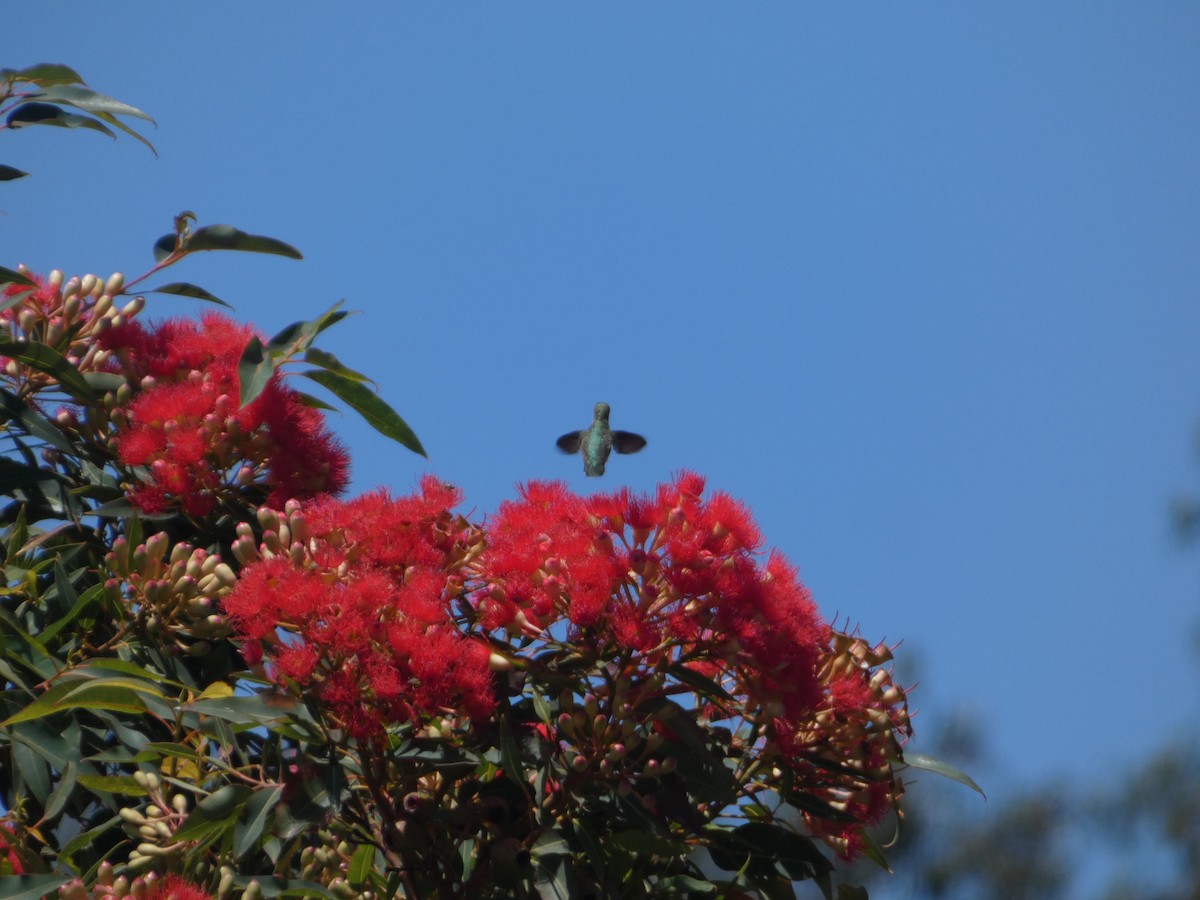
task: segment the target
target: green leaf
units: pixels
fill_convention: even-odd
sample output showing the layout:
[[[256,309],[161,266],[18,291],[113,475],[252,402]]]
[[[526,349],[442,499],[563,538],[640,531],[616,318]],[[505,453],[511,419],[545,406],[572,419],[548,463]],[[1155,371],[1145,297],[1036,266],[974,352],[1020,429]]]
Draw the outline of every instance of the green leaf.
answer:
[[[19,70],[9,69],[0,69],[0,79],[16,82],[24,81],[36,83],[43,86],[62,84],[83,84],[83,79],[74,69],[62,64],[40,63]]]
[[[928,755],[905,752],[904,757],[904,763],[911,767],[926,770],[960,783],[974,790],[986,799],[986,795],[974,780],[955,767]]]
[[[77,774],[77,768],[74,761],[69,761],[62,772],[59,782],[48,799],[43,815],[45,819],[52,820],[59,814],[74,790]]]
[[[367,383],[374,383],[368,377],[345,366],[334,355],[313,346],[305,352],[304,360],[309,363],[355,381]]]
[[[194,298],[232,308],[230,304],[220,299],[196,285],[184,282],[174,282],[154,288],[145,289],[149,293],[162,293]]]
[[[93,114],[101,114],[130,116],[153,122],[155,121],[150,115],[139,109],[116,99],[99,93],[79,84],[60,84],[46,85],[45,89],[29,96],[35,100],[44,100],[57,104],[66,104]]]
[[[202,840],[228,828],[236,822],[240,812],[254,792],[251,788],[243,785],[226,785],[200,801],[173,836],[175,841],[195,841]]]
[[[231,722],[235,724],[270,725],[286,719],[312,720],[302,703],[287,694],[265,692],[248,696],[237,696],[215,699],[201,699],[190,702],[182,708],[185,713],[196,713]]]
[[[509,717],[501,717],[499,723],[501,760],[510,782],[519,785],[523,793],[527,796],[529,790],[525,777],[525,768],[521,759],[519,746],[512,731],[512,726]]]
[[[67,440],[63,433],[39,412],[32,408],[16,395],[5,389],[0,389],[0,408],[5,420],[19,422],[31,436],[41,440],[66,454],[74,455],[75,449],[71,442]]]
[[[0,164],[0,181],[9,181],[28,176],[29,173],[4,164]]]
[[[69,128],[85,128],[101,132],[115,139],[116,135],[102,123],[90,117],[66,111],[54,105],[36,102],[29,102],[17,107],[7,116],[6,123],[13,130],[30,125],[46,125]]]
[[[20,361],[55,379],[60,385],[75,397],[88,403],[95,401],[94,393],[77,368],[56,350],[44,344],[31,341],[0,338],[0,354]]]
[[[0,284],[9,283],[21,284],[30,287],[37,288],[37,282],[30,276],[24,273],[0,266]]]
[[[230,225],[216,224],[199,228],[191,232],[184,238],[183,247],[184,252],[192,252],[214,250],[231,250],[280,255],[295,259],[303,259],[302,254],[294,247],[286,243],[270,237],[254,235],[242,231]]]
[[[281,352],[286,355],[306,351],[319,334],[347,317],[349,313],[340,309],[344,301],[340,300],[314,320],[294,322],[277,333],[268,343],[268,347]]]
[[[359,889],[365,886],[374,867],[376,852],[375,848],[369,844],[362,844],[357,848],[352,857],[347,870],[347,879],[351,887]]]
[[[5,878],[0,883],[0,889],[4,900],[37,900],[50,895],[57,895],[57,889],[61,886],[67,884],[73,878],[50,874],[30,875],[13,876]]]
[[[77,776],[77,782],[82,786],[95,793],[138,797],[147,795],[146,789],[139,786],[131,776],[116,776],[84,775]]]
[[[374,392],[360,383],[326,370],[316,370],[301,373],[306,377],[323,386],[361,415],[365,421],[382,434],[421,456],[428,456],[419,440],[404,420]]]
[[[77,598],[68,612],[56,620],[37,635],[37,641],[48,647],[56,635],[75,620],[86,610],[103,597],[105,587],[101,584],[95,584]]]
[[[269,384],[276,368],[276,359],[270,354],[266,353],[263,345],[257,336],[252,336],[239,361],[238,371],[241,388],[240,393],[240,402],[243,407],[254,401]]]
[[[662,835],[648,833],[640,828],[611,835],[607,840],[610,844],[629,854],[643,854],[664,857],[681,857],[687,855],[691,849],[681,841],[674,841]]]
[[[240,858],[256,847],[283,793],[283,785],[276,785],[256,791],[246,804],[245,810],[246,822],[236,828],[233,850],[235,856]]]

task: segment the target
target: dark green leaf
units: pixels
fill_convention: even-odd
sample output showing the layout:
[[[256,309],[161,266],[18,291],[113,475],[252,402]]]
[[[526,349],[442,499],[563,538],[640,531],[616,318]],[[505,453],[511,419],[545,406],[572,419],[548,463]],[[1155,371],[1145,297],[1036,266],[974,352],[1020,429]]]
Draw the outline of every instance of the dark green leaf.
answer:
[[[11,749],[13,768],[17,783],[23,785],[42,804],[46,803],[50,790],[50,770],[46,760],[28,744],[14,742]]]
[[[428,457],[419,440],[404,420],[376,394],[362,384],[325,370],[314,370],[302,374],[329,390],[363,417],[365,421],[382,434],[420,455]]]
[[[233,825],[236,821],[241,811],[254,792],[251,788],[243,785],[226,785],[199,802],[173,836],[175,841],[187,841],[202,840]]]
[[[61,774],[59,782],[49,797],[43,815],[48,820],[54,819],[65,805],[75,787],[77,771],[75,761],[68,761]]]
[[[28,176],[29,173],[4,164],[0,164],[0,181],[9,181]]]
[[[39,439],[67,454],[73,455],[75,451],[73,445],[65,437],[62,432],[39,412],[35,410],[13,393],[5,389],[0,389],[0,411],[6,421],[18,421],[30,435]]]
[[[163,236],[156,240],[153,246],[153,255],[156,262],[161,262],[166,258],[174,253],[178,239],[177,235],[172,233]]]
[[[365,886],[370,875],[374,868],[376,849],[371,844],[363,844],[358,847],[352,857],[347,870],[347,879],[351,887],[361,889]]]
[[[14,283],[36,288],[38,283],[30,276],[24,273],[0,266],[0,284],[10,283]]]
[[[932,772],[960,783],[974,790],[986,798],[986,795],[974,780],[954,766],[927,755],[914,753],[904,753],[904,763],[912,767]]]
[[[87,590],[75,600],[69,611],[64,615],[57,619],[37,635],[37,639],[45,646],[49,646],[54,637],[64,628],[76,620],[83,612],[96,604],[104,595],[104,585],[96,584]]]
[[[663,835],[648,833],[640,828],[611,835],[608,840],[611,845],[631,854],[644,854],[662,857],[683,857],[692,849],[681,841],[675,841]]]
[[[182,282],[173,282],[159,287],[146,289],[146,292],[155,293],[162,293],[188,297],[198,299],[232,308],[232,306],[203,289],[193,284]]]
[[[101,94],[79,84],[60,84],[50,85],[30,97],[36,100],[43,100],[58,104],[67,104],[93,114],[106,113],[110,115],[119,115],[135,117],[154,122],[153,118],[142,110],[111,97]]]
[[[58,888],[68,883],[73,878],[50,874],[30,875],[13,876],[5,878],[0,883],[1,896],[6,900],[40,900],[44,897],[56,894]]]
[[[273,350],[277,350],[287,355],[305,351],[311,346],[317,335],[344,319],[349,313],[340,309],[344,302],[340,300],[314,320],[294,322],[277,333],[269,342],[268,346]]]
[[[12,111],[6,119],[6,124],[13,129],[35,124],[71,128],[85,128],[101,132],[115,139],[116,135],[102,123],[93,118],[75,113],[71,113],[51,104],[32,102],[23,104]]]
[[[243,407],[252,402],[265,390],[275,372],[276,361],[272,355],[265,353],[265,349],[257,336],[252,336],[239,361],[238,372],[241,386],[240,401]]]
[[[20,70],[8,69],[0,69],[0,79],[16,82],[24,81],[36,83],[43,86],[62,84],[83,84],[83,79],[75,70],[63,64],[55,64],[43,63],[33,65]]]
[[[341,412],[338,408],[310,394],[296,390],[296,395],[302,404],[308,407],[324,411],[333,412]]]
[[[291,717],[303,721],[310,720],[307,710],[299,701],[289,695],[278,693],[261,693],[248,696],[234,696],[223,698],[209,698],[192,701],[183,707],[184,713],[197,713],[238,724],[269,725]]]
[[[183,249],[187,252],[215,250],[231,250],[281,255],[295,259],[303,259],[302,254],[297,249],[286,243],[270,237],[249,234],[229,225],[217,224],[199,228],[189,233],[183,241]]]
[[[839,884],[836,895],[837,900],[869,900],[868,892],[865,887],[857,885]]]
[[[55,379],[60,385],[75,397],[89,403],[95,400],[94,393],[77,368],[53,348],[38,342],[0,338],[0,355],[16,359]]]
[[[73,855],[81,849],[94,847],[98,838],[106,832],[121,823],[119,816],[113,817],[91,829],[77,835],[66,844],[59,855],[59,863],[74,867]]]
[[[246,822],[237,827],[233,848],[234,855],[240,858],[256,847],[282,795],[283,785],[276,785],[256,791],[246,804],[245,811]]]
[[[345,366],[335,356],[313,346],[306,352],[304,357],[305,361],[314,365],[358,382],[372,382],[368,377]]]
[[[528,794],[528,787],[525,777],[525,768],[520,755],[520,749],[513,733],[509,717],[501,717],[499,722],[500,730],[500,749],[502,764],[510,781],[521,786],[523,792]]]

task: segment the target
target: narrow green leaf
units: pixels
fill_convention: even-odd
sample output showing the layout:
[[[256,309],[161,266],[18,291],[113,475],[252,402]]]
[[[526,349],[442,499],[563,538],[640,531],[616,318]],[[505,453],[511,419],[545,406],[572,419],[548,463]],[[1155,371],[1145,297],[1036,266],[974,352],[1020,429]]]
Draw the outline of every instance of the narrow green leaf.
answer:
[[[164,235],[155,241],[152,250],[156,262],[161,262],[166,258],[175,252],[178,239],[177,235],[173,233]]]
[[[73,855],[83,848],[89,848],[94,846],[100,836],[114,827],[119,825],[121,821],[119,816],[114,816],[108,820],[85,832],[78,834],[65,845],[59,855],[58,861],[60,865],[74,867]]]
[[[296,394],[301,403],[311,408],[329,412],[341,412],[338,408],[310,394],[296,390]]]
[[[173,282],[159,287],[146,289],[147,293],[162,293],[194,298],[232,308],[230,304],[218,298],[204,289],[193,284],[182,282]]]
[[[59,618],[37,635],[37,640],[45,646],[49,647],[51,642],[64,628],[73,622],[86,610],[95,605],[97,600],[103,597],[104,589],[103,584],[96,584],[87,590],[75,600],[69,611]]]
[[[36,83],[45,86],[60,84],[82,84],[84,79],[72,68],[62,64],[40,63],[19,70],[7,69],[0,69],[0,78],[15,82],[24,81]]]
[[[265,352],[265,348],[257,336],[252,336],[239,361],[238,373],[241,387],[240,402],[243,407],[252,402],[265,390],[275,372],[276,362],[273,356]]]
[[[175,841],[189,841],[202,840],[233,825],[242,809],[253,793],[252,789],[243,785],[226,785],[199,802],[173,836]]]
[[[77,767],[74,761],[69,761],[63,770],[58,784],[53,791],[48,799],[44,813],[44,818],[48,820],[54,819],[65,805],[75,787],[77,772]]]
[[[0,181],[9,181],[28,176],[29,173],[4,164],[0,164]]]
[[[142,135],[112,114],[105,112],[96,112],[95,115],[104,121],[137,140],[145,146],[158,158],[157,150],[151,142]]]
[[[146,789],[139,786],[131,776],[114,776],[86,775],[77,776],[77,783],[95,793],[139,797],[147,794]]]
[[[16,395],[6,389],[0,389],[0,410],[5,420],[19,422],[30,435],[67,454],[74,455],[75,449],[59,429],[55,426],[42,414],[28,405]]]
[[[41,804],[45,804],[51,788],[50,775],[50,767],[38,749],[23,742],[13,742],[11,749],[14,773],[18,784],[23,784]]]
[[[500,746],[501,760],[508,777],[509,781],[519,786],[527,797],[529,789],[525,779],[524,768],[520,755],[520,750],[512,730],[509,718],[500,717]]]
[[[294,322],[280,331],[269,341],[268,346],[287,354],[306,351],[320,333],[336,324],[349,315],[348,311],[340,310],[344,302],[340,300],[314,320]]]
[[[535,712],[539,720],[544,724],[548,726],[554,727],[555,723],[555,716],[553,711],[549,704],[539,690],[535,688],[532,695],[532,701]]]
[[[233,848],[235,856],[239,858],[256,848],[263,833],[283,792],[283,785],[275,786],[256,791],[246,804],[245,809],[246,821],[236,829]]]
[[[20,361],[55,379],[60,385],[75,397],[89,403],[95,400],[94,393],[77,368],[56,350],[44,344],[31,341],[0,338],[0,354]]]
[[[201,227],[189,233],[183,243],[183,249],[187,252],[215,250],[232,250],[280,255],[295,259],[303,259],[302,254],[294,247],[286,243],[270,237],[254,235],[242,231],[230,225],[215,224]]]
[[[23,875],[4,878],[0,888],[4,900],[39,900],[47,896],[56,895],[59,887],[68,883],[73,878],[50,874],[41,875]]]
[[[93,118],[75,113],[71,113],[51,104],[35,102],[23,103],[6,117],[6,124],[13,130],[30,125],[46,125],[69,128],[85,128],[103,133],[114,139],[116,135],[105,125]]]
[[[355,850],[348,867],[347,878],[351,888],[360,889],[365,886],[370,875],[374,868],[376,849],[371,844],[362,844]]]
[[[46,85],[45,89],[31,95],[32,99],[58,104],[66,104],[93,114],[106,113],[110,115],[119,115],[135,117],[151,122],[155,121],[150,115],[133,106],[78,84],[60,84]]]
[[[10,283],[14,283],[36,288],[38,283],[30,276],[24,273],[4,267],[0,266],[0,284]]]
[[[911,753],[905,752],[903,762],[912,767],[929,771],[960,783],[974,790],[986,799],[986,795],[975,781],[954,766],[925,754]]]
[[[428,456],[416,435],[402,418],[376,394],[362,384],[325,370],[313,370],[301,374],[324,387],[360,414],[366,422],[382,434],[421,456]]]
[[[294,698],[285,694],[265,692],[248,696],[238,696],[216,699],[199,699],[185,705],[183,709],[185,713],[196,713],[238,724],[270,725],[286,719],[294,719],[302,721],[312,721],[304,705]]]
[[[370,378],[344,365],[332,354],[315,347],[310,347],[304,355],[305,361],[314,365],[355,381],[367,383],[373,383]]]

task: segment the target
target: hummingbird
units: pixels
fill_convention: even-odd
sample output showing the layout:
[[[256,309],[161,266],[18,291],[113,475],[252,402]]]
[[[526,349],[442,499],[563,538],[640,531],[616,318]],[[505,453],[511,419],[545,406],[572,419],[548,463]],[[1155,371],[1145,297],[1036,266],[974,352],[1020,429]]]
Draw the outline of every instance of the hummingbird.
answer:
[[[609,426],[610,407],[607,403],[597,402],[594,408],[594,419],[587,429],[567,433],[557,439],[556,444],[562,452],[570,454],[582,453],[586,476],[600,476],[604,474],[606,463],[613,448],[619,453],[626,454],[638,452],[646,446],[647,440],[640,435],[622,430],[611,430]]]

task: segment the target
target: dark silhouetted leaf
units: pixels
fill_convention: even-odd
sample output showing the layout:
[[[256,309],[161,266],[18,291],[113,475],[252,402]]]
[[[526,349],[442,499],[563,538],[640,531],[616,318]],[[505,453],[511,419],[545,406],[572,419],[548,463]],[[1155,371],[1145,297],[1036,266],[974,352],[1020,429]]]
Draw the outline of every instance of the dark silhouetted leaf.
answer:
[[[286,243],[270,237],[249,234],[229,225],[217,224],[199,228],[191,232],[184,241],[184,249],[188,252],[215,250],[231,250],[281,255],[295,259],[303,259],[302,254],[297,249]]]
[[[36,287],[37,283],[30,275],[0,266],[0,284],[7,283],[12,283],[21,284],[30,287]]]
[[[257,846],[269,820],[282,795],[283,785],[277,785],[256,791],[246,804],[245,811],[246,821],[237,828],[234,844],[234,856],[241,857]]]
[[[167,234],[156,240],[153,246],[153,255],[156,262],[161,262],[175,251],[177,242],[177,235],[173,234]]]
[[[427,457],[426,452],[415,434],[403,419],[375,393],[360,383],[325,370],[303,372],[304,376],[323,386],[356,411],[376,430],[417,454]]]
[[[0,389],[0,409],[5,421],[18,422],[31,436],[41,440],[67,454],[74,454],[74,448],[61,431],[42,415],[8,390]]]
[[[0,164],[0,181],[9,181],[28,176],[29,173],[4,164]]]
[[[69,128],[85,128],[101,132],[115,139],[116,135],[105,125],[93,118],[64,110],[51,104],[30,102],[17,107],[7,116],[6,123],[10,128],[16,129],[30,125],[48,125]]]
[[[154,288],[145,289],[148,293],[162,293],[198,299],[232,308],[230,304],[218,298],[202,288],[192,284],[183,282],[174,282]]]

